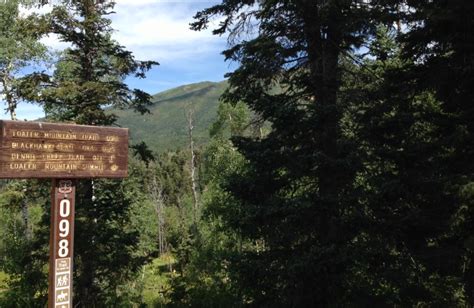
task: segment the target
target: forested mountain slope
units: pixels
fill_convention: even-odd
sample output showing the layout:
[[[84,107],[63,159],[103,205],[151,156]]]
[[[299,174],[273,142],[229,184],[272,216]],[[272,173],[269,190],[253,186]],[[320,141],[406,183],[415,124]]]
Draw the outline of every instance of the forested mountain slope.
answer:
[[[185,85],[153,95],[153,104],[150,108],[151,114],[141,115],[130,110],[121,110],[116,112],[119,117],[119,125],[130,129],[131,144],[145,141],[150,148],[156,151],[161,152],[168,149],[174,149],[186,146],[188,142],[188,126],[186,114],[190,109],[194,109],[193,123],[194,128],[193,135],[196,143],[201,144],[206,143],[209,138],[209,127],[215,119],[217,110],[219,97],[223,92],[227,84],[226,80],[218,83],[210,82],[202,82],[193,84]]]

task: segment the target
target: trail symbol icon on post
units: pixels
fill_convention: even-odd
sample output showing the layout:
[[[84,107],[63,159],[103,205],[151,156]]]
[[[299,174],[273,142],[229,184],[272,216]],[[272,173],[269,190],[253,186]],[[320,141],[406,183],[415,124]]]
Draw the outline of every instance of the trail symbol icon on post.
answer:
[[[59,186],[59,192],[64,194],[71,193],[72,191],[72,181],[70,180],[62,180],[64,181],[60,181]]]

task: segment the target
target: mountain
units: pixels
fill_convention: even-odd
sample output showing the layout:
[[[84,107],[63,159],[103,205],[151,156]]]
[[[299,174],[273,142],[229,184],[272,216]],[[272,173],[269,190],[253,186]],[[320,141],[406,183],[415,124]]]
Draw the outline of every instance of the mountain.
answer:
[[[151,114],[141,115],[129,110],[122,110],[114,111],[119,117],[118,124],[122,126],[130,129],[130,134],[131,144],[133,144],[145,141],[150,148],[155,151],[160,152],[170,149],[182,148],[188,146],[189,142],[186,112],[190,108],[194,108],[194,117],[193,121],[194,127],[193,134],[196,144],[205,144],[209,139],[209,127],[215,121],[218,105],[218,99],[227,86],[227,81],[217,82],[203,82],[181,86],[157,94],[152,97],[153,105],[149,107]]]

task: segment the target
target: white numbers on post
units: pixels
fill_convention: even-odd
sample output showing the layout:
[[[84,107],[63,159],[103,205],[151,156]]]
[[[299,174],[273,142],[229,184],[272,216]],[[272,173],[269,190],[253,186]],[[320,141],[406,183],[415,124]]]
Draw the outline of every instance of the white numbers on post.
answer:
[[[63,218],[67,218],[70,214],[70,201],[67,199],[62,199],[60,203],[60,216]]]
[[[60,239],[58,247],[58,256],[62,258],[67,256],[69,253],[69,242],[67,238],[70,232],[70,224],[68,219],[70,215],[71,211],[71,205],[70,200],[66,199],[60,200],[59,212],[61,219],[59,222],[59,235]]]
[[[67,220],[61,220],[59,224],[59,233],[60,237],[67,237],[69,234],[69,221]]]
[[[61,240],[59,242],[58,256],[62,258],[67,256],[69,252],[68,247],[68,241],[65,239]]]

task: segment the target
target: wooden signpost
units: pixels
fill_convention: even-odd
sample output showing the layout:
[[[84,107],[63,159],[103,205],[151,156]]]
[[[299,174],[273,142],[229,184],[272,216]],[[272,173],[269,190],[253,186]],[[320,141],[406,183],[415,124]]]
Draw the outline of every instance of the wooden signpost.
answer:
[[[72,287],[74,234],[75,192],[75,179],[84,178],[122,178],[127,176],[128,162],[128,129],[78,125],[34,122],[6,121],[0,121],[0,178],[52,178],[51,205],[49,292],[48,307],[63,308],[71,308],[73,295]]]

